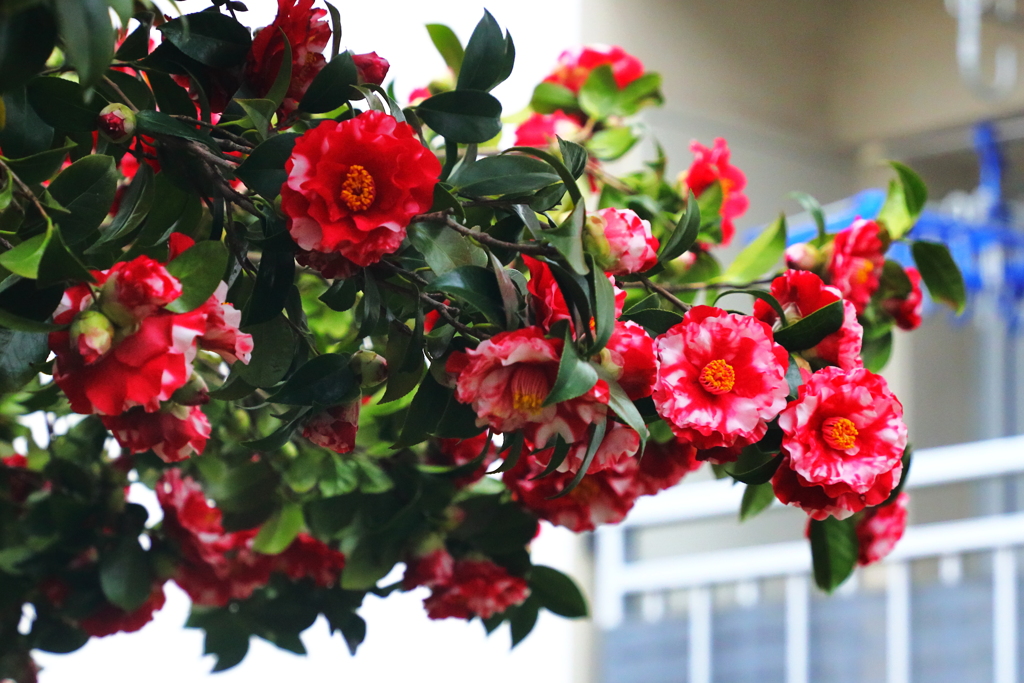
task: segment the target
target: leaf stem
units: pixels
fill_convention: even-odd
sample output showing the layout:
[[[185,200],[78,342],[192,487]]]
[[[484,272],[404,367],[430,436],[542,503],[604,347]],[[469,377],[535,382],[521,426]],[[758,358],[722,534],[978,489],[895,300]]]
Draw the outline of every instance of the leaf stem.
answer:
[[[653,282],[646,275],[639,275],[641,281],[646,289],[657,293],[685,313],[690,310],[692,306],[684,302],[675,296],[664,287]]]
[[[557,250],[551,246],[537,243],[523,244],[509,242],[497,239],[486,233],[471,230],[452,219],[447,211],[439,211],[416,216],[411,220],[441,223],[461,234],[476,240],[479,244],[492,248],[507,249],[525,254],[545,256],[554,258],[559,256]]]

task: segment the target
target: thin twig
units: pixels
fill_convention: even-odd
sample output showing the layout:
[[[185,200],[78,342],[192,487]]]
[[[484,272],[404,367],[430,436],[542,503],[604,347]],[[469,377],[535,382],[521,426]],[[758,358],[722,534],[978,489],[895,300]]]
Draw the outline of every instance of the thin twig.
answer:
[[[528,244],[521,244],[503,241],[493,237],[486,233],[474,231],[453,220],[446,211],[439,211],[415,216],[412,221],[418,221],[442,223],[459,233],[472,238],[482,245],[492,248],[508,249],[525,254],[538,255],[550,257],[558,257],[558,251],[552,246],[534,243]]]
[[[435,298],[431,294],[416,289],[415,293],[420,300],[438,312],[441,318],[461,333],[474,339],[487,339],[490,335],[465,325],[456,318],[461,313],[460,309]],[[376,265],[384,265],[395,274],[403,276],[423,286],[430,283],[414,273],[392,263],[382,260]],[[382,279],[381,284],[386,288],[412,295],[414,290],[400,286]]]
[[[139,112],[139,110],[127,95],[121,90],[117,84],[108,77],[104,77],[104,81],[123,99],[125,104],[134,112]]]
[[[243,137],[234,134],[214,124],[190,117],[179,115],[171,115],[172,117],[183,122],[209,129],[213,133],[220,135],[227,139],[232,141],[250,150],[255,146],[252,143]]]
[[[40,202],[37,196],[31,190],[10,168],[6,163],[0,160],[0,165],[11,179],[15,182],[20,193],[25,197],[30,200],[42,217],[48,221],[50,220],[48,214]]]
[[[687,304],[675,296],[669,291],[662,286],[652,282],[646,275],[639,275],[641,281],[648,290],[659,294],[675,306],[684,312],[690,311],[691,305]]]
[[[235,170],[240,162],[235,159],[222,157],[215,154],[204,145],[194,141],[189,141],[187,144],[190,150],[210,163],[220,166],[232,172]]]
[[[622,181],[609,173],[596,163],[592,161],[588,161],[586,168],[588,174],[595,176],[602,182],[623,193],[631,195],[638,194],[637,191],[627,185]]]

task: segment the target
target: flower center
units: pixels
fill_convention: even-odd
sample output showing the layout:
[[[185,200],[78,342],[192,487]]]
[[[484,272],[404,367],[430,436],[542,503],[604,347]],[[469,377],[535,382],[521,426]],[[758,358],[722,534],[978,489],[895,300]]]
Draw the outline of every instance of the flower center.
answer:
[[[859,259],[859,260],[851,276],[852,282],[857,285],[863,285],[867,282],[875,268],[874,264],[869,259]]]
[[[547,376],[538,368],[534,366],[527,365],[517,369],[512,378],[511,385],[513,409],[526,413],[532,417],[540,413],[543,407],[543,403],[549,391]]]
[[[705,390],[712,394],[717,395],[723,394],[732,390],[735,384],[735,373],[734,368],[722,359],[716,359],[708,363],[702,371],[699,377],[699,381]]]
[[[825,442],[831,447],[838,450],[848,450],[854,446],[859,432],[852,421],[844,417],[830,417],[823,422],[821,430]]]
[[[362,165],[352,164],[349,168],[342,186],[341,199],[352,211],[362,211],[368,208],[373,202],[375,198],[375,184],[372,176]]]

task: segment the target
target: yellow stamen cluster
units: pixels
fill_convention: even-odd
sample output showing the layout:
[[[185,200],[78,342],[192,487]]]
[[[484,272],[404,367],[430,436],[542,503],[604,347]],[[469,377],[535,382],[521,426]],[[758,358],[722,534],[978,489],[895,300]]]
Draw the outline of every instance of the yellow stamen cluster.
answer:
[[[363,166],[354,164],[350,166],[342,185],[341,200],[353,211],[362,211],[370,207],[375,199],[375,184],[372,176]]]
[[[735,384],[736,378],[734,368],[722,359],[716,359],[708,363],[702,371],[699,377],[699,381],[703,388],[710,393],[717,395],[723,394],[732,390]]]
[[[821,430],[823,438],[828,445],[838,450],[847,450],[853,447],[856,443],[856,439],[859,433],[853,422],[847,418],[843,417],[830,417],[823,422]]]

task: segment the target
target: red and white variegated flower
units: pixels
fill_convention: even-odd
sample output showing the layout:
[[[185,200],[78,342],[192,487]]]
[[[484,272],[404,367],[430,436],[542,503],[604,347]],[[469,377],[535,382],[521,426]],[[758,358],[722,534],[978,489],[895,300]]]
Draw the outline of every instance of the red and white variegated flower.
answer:
[[[244,364],[248,364],[254,347],[251,335],[240,332],[241,312],[226,300],[228,289],[226,282],[220,282],[214,294],[199,310],[206,315],[206,330],[199,340],[200,348],[216,353],[229,363],[240,361]]]
[[[658,361],[654,348],[654,341],[639,324],[631,321],[617,321],[612,334],[605,348],[598,357],[600,363],[619,384],[632,401],[651,395],[658,375]]]
[[[839,290],[845,299],[850,300],[854,305],[858,314],[864,311],[873,295],[879,286],[884,264],[884,257],[881,226],[877,222],[870,220],[858,219],[851,226],[836,234],[832,247],[832,256],[827,268],[831,284]]]
[[[894,548],[903,535],[907,525],[909,495],[901,492],[895,500],[886,505],[868,509],[857,523],[856,530],[859,546],[858,563],[862,565],[872,564],[886,557]]]
[[[448,583],[435,585],[431,595],[423,601],[430,619],[459,618],[468,620],[476,617],[486,619],[526,600],[530,593],[527,582],[521,577],[513,576],[503,567],[485,559],[479,560],[466,558],[455,561],[451,578]]]
[[[584,244],[601,268],[611,275],[624,275],[646,271],[657,264],[657,252],[660,242],[653,235],[649,221],[643,219],[631,210],[609,207],[588,215],[584,233]]]
[[[121,447],[134,454],[152,450],[166,463],[178,462],[202,453],[211,432],[210,423],[199,406],[188,406],[167,402],[160,411],[147,412],[139,406],[119,415],[102,417],[103,424],[112,432]]]
[[[341,454],[348,453],[354,449],[358,428],[360,405],[360,401],[356,400],[346,404],[326,408],[314,414],[304,423],[302,435],[318,446],[324,447]]]
[[[660,362],[659,373],[653,396],[657,410],[679,438],[701,449],[722,448],[733,449],[759,441],[767,431],[767,422],[775,418],[786,405],[788,386],[785,375],[788,364],[787,351],[773,341],[772,329],[760,320],[707,306],[696,306],[686,313],[682,321],[656,340],[656,349]]]

